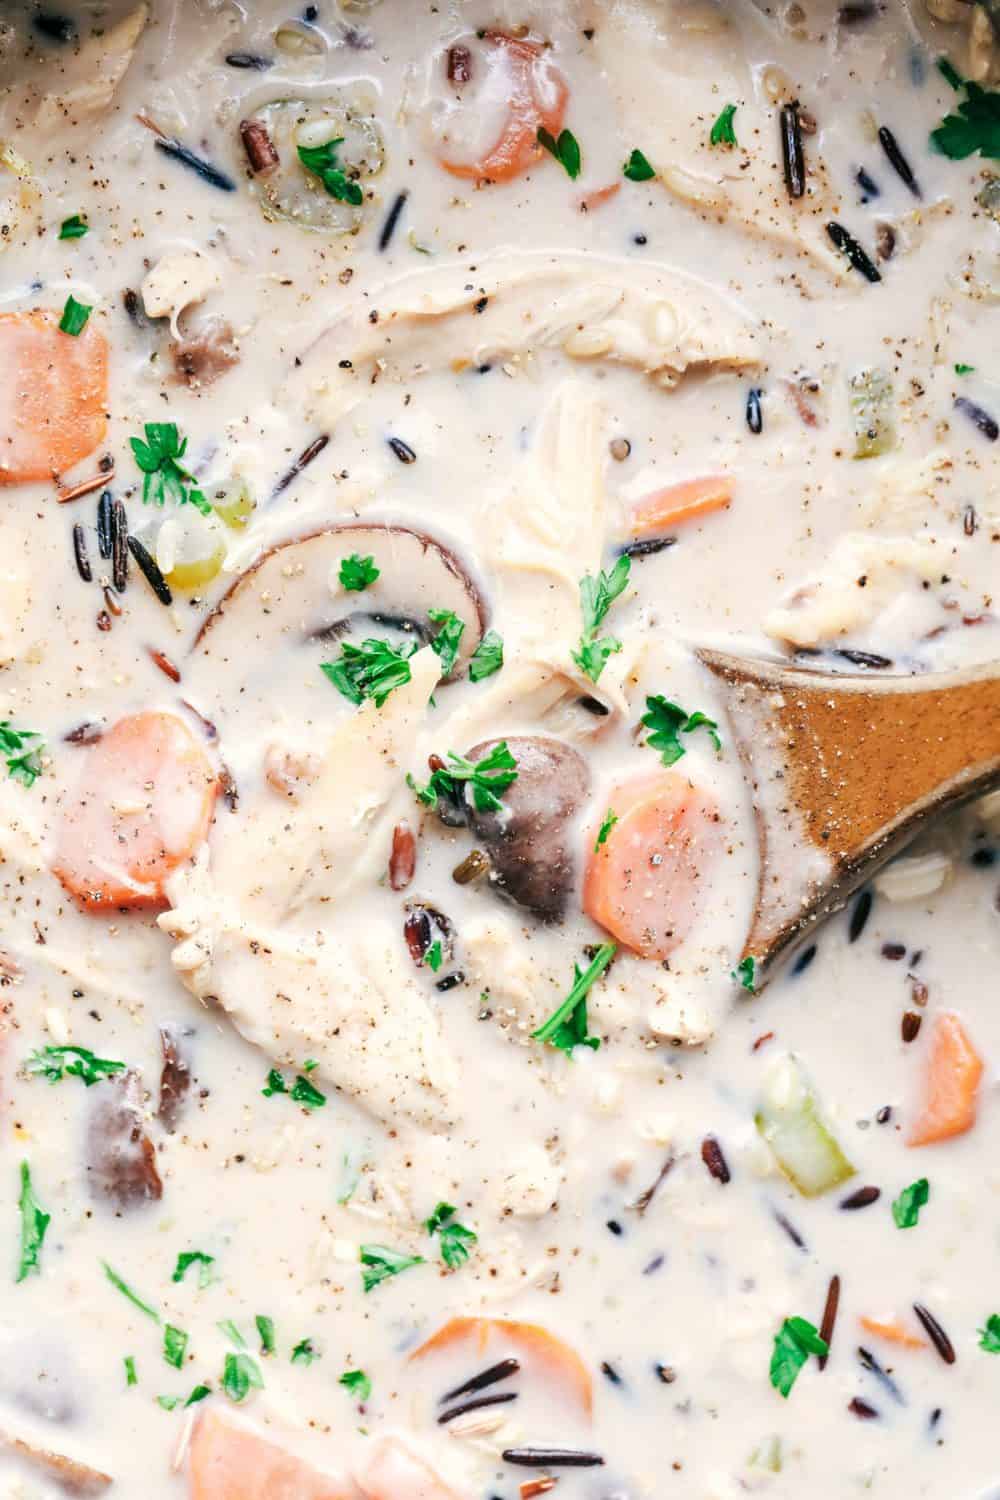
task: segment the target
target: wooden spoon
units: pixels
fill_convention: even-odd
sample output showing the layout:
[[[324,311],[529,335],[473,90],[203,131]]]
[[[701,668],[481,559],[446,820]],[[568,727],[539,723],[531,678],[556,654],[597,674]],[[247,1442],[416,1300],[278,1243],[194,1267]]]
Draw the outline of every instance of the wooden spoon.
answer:
[[[753,959],[754,989],[767,982],[780,955],[800,944],[824,917],[843,907],[849,896],[935,816],[1000,785],[1000,662],[956,672],[911,676],[827,673],[770,659],[750,659],[702,648],[697,655],[718,678],[753,799],[759,839],[759,882],[755,911],[741,957]]]

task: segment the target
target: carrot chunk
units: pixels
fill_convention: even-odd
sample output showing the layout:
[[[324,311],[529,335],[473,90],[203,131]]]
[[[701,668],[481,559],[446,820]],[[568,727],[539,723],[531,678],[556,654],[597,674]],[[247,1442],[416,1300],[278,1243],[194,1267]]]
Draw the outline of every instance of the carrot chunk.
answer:
[[[542,154],[536,138],[540,127],[557,137],[562,128],[569,92],[565,79],[549,62],[541,46],[528,40],[515,38],[498,29],[485,32],[483,40],[494,49],[493,67],[505,68],[508,108],[501,134],[489,150],[476,162],[464,163],[443,159],[440,164],[452,175],[481,181],[502,182],[516,177],[535,164]]]
[[[701,906],[703,882],[720,843],[718,811],[710,797],[681,773],[670,771],[643,777],[615,789],[607,798],[618,817],[604,841],[594,848],[594,829],[589,837],[583,892],[583,909],[593,920],[642,957],[664,959],[675,949],[693,926]]]
[[[573,1348],[543,1326],[527,1322],[471,1316],[453,1318],[414,1351],[410,1360],[421,1359],[431,1354],[468,1345],[478,1360],[488,1363],[502,1358],[513,1351],[529,1358],[549,1380],[561,1386],[587,1414],[591,1414],[593,1399],[592,1380],[586,1365]]]
[[[83,907],[156,907],[164,903],[164,882],[173,870],[193,856],[208,831],[218,785],[217,776],[202,747],[184,721],[172,713],[148,711],[119,720],[89,751],[82,777],[66,805],[58,837],[53,870],[66,889]]]
[[[628,524],[629,533],[637,539],[662,534],[672,527],[728,507],[733,499],[733,480],[726,474],[687,480],[650,493],[634,503],[630,508]]]
[[[941,1012],[936,1017],[930,1043],[922,1106],[907,1135],[906,1145],[916,1147],[939,1142],[967,1132],[976,1121],[979,1086],[983,1071],[983,1062],[968,1036],[958,1016],[953,1012]]]
[[[260,1435],[247,1425],[209,1407],[199,1418],[192,1437],[189,1453],[190,1500],[354,1500],[356,1493],[346,1476],[320,1473],[288,1450]]]
[[[858,1321],[866,1331],[875,1336],[908,1349],[926,1348],[926,1341],[918,1336],[908,1333],[900,1320],[896,1319],[885,1321],[862,1315]]]
[[[397,1439],[387,1438],[378,1442],[357,1476],[357,1481],[367,1500],[460,1500],[454,1490],[445,1484],[429,1465]]]
[[[37,309],[26,312],[0,314],[0,368],[4,373],[0,397],[0,486],[54,478],[96,450],[107,430],[108,377],[108,348],[106,339],[91,319],[76,338],[60,331],[58,314]]]

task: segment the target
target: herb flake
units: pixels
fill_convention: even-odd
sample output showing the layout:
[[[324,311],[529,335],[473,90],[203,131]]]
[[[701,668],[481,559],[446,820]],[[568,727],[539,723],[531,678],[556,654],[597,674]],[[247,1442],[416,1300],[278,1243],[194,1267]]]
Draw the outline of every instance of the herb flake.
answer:
[[[70,294],[65,303],[59,325],[59,330],[72,337],[78,337],[86,325],[93,307],[79,302]]]
[[[211,514],[211,505],[198,487],[196,479],[180,461],[185,455],[188,444],[187,436],[181,440],[177,426],[174,422],[144,423],[144,439],[130,438],[130,445],[137,465],[143,474],[143,503],[163,506],[168,498],[178,505],[191,504],[204,515]]]
[[[543,127],[537,129],[537,142],[562,165],[568,176],[573,180],[578,177],[581,169],[581,149],[575,137],[568,129],[563,129],[557,139]]]
[[[650,747],[660,752],[662,763],[666,766],[672,765],[686,754],[686,746],[681,743],[679,735],[692,733],[700,728],[705,728],[716,750],[721,751],[722,745],[717,723],[700,711],[690,713],[662,695],[653,695],[646,698],[646,713],[639,722],[650,731],[645,743]]]
[[[89,232],[89,225],[77,214],[69,217],[62,222],[58,236],[59,240],[74,240],[82,238]]]
[[[978,1330],[979,1336],[979,1347],[986,1352],[992,1354],[1000,1354],[1000,1314],[991,1314],[987,1319],[984,1327]]]
[[[894,1220],[898,1229],[907,1229],[917,1225],[921,1208],[929,1202],[929,1179],[921,1178],[903,1189],[899,1196],[892,1203],[891,1207]]]
[[[226,1352],[221,1384],[224,1392],[229,1399],[237,1404],[241,1403],[249,1393],[251,1388],[262,1389],[264,1384],[260,1370],[255,1360],[246,1352],[231,1353]]]
[[[651,180],[657,175],[655,170],[642,151],[636,148],[631,151],[629,158],[623,167],[623,174],[629,181],[640,182]]]
[[[600,571],[597,576],[587,575],[580,581],[580,596],[583,630],[578,649],[572,653],[573,659],[587,677],[594,683],[598,681],[610,656],[622,650],[621,641],[611,636],[600,637],[597,632],[613,602],[622,594],[629,582],[631,562],[627,554],[621,554],[610,572]]]
[[[474,763],[452,751],[448,752],[449,765],[432,772],[430,779],[424,786],[418,785],[410,775],[406,778],[420,803],[436,811],[439,796],[444,795],[448,800],[457,801],[459,784],[469,785],[475,809],[480,812],[499,811],[502,805],[499,795],[517,779],[517,763],[505,740],[494,745],[486,756]]]
[[[367,588],[377,580],[380,575],[380,569],[375,565],[373,556],[362,557],[355,552],[341,561],[339,572],[339,582],[346,591],[361,591]]]
[[[8,775],[29,789],[42,773],[41,752],[45,742],[38,732],[15,728],[8,719],[0,720],[0,755],[4,756]],[[27,744],[31,739],[38,742],[34,747]]]
[[[172,1277],[173,1283],[182,1283],[188,1269],[193,1265],[198,1265],[198,1287],[203,1289],[210,1285],[213,1279],[211,1268],[216,1261],[213,1256],[199,1250],[179,1253]]]
[[[494,629],[488,629],[470,658],[469,675],[471,681],[478,682],[492,675],[503,667],[503,639]]]
[[[532,1035],[533,1039],[549,1044],[571,1056],[574,1046],[583,1045],[595,1050],[600,1046],[599,1038],[588,1036],[587,1009],[587,997],[592,986],[608,967],[617,950],[617,944],[608,942],[601,945],[587,969],[582,971],[577,963],[574,967],[574,982],[567,996],[549,1018]]]
[[[613,828],[618,820],[618,815],[609,807],[603,819],[597,834],[593,853],[597,853],[606,842]]]
[[[166,1324],[164,1328],[163,1345],[163,1356],[165,1361],[176,1369],[182,1369],[189,1340],[188,1333],[170,1324]]]
[[[102,1261],[102,1267],[108,1281],[138,1309],[157,1323],[161,1322],[159,1313],[149,1304],[142,1299],[106,1261]]]
[[[20,1163],[20,1179],[21,1187],[18,1203],[21,1221],[19,1262],[16,1278],[18,1284],[24,1281],[30,1273],[40,1274],[39,1258],[47,1229],[51,1221],[51,1216],[43,1211],[35,1195],[32,1182],[30,1167],[26,1160]]]
[[[80,1078],[88,1088],[100,1081],[125,1070],[126,1064],[122,1061],[100,1058],[89,1049],[71,1044],[61,1045],[47,1045],[32,1052],[24,1064],[25,1070],[29,1075],[45,1077],[50,1083],[55,1084],[67,1076]]]
[[[714,122],[710,130],[709,141],[712,146],[736,147],[738,144],[733,124],[734,117],[737,109],[737,104],[727,103]]]
[[[957,104],[957,112],[946,115],[936,129],[931,132],[930,139],[935,150],[953,160],[963,160],[976,153],[987,159],[1000,159],[1000,92],[989,90],[970,80],[963,79],[945,58],[939,61],[939,69],[958,94],[964,91],[966,97]]]
[[[349,1370],[341,1374],[338,1378],[338,1383],[360,1402],[368,1401],[372,1391],[372,1382],[368,1375],[360,1370]]]
[[[429,619],[440,627],[430,644],[440,660],[442,675],[448,677],[454,669],[465,628],[464,622],[452,611],[431,609],[427,611]]]
[[[785,1320],[775,1338],[769,1373],[772,1385],[786,1400],[799,1374],[811,1354],[824,1359],[829,1353],[829,1346],[811,1323],[800,1317],[793,1317]]]
[[[469,1259],[471,1248],[477,1241],[478,1235],[455,1219],[456,1210],[454,1206],[442,1201],[437,1204],[432,1214],[425,1222],[425,1227],[429,1235],[439,1234],[442,1259],[449,1269],[457,1269]]]
[[[318,178],[329,195],[336,200],[346,202],[353,206],[360,206],[363,201],[363,192],[359,183],[348,177],[337,158],[337,148],[343,143],[344,137],[337,137],[316,147],[297,146],[298,158],[305,170]]]
[[[321,669],[331,683],[352,703],[359,705],[367,698],[373,700],[377,708],[381,708],[390,693],[411,680],[410,657],[418,650],[416,641],[404,642],[398,650],[384,639],[368,638],[360,646],[344,641],[341,657],[337,661],[321,664]]]
[[[424,1257],[417,1255],[408,1255],[383,1246],[371,1244],[362,1244],[359,1254],[362,1269],[363,1290],[367,1294],[382,1282],[424,1262]]]

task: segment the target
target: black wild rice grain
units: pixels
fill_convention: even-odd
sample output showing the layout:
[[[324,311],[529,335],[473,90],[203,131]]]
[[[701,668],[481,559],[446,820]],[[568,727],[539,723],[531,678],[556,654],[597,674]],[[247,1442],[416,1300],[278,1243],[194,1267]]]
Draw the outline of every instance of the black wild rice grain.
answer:
[[[675,1382],[676,1378],[676,1370],[671,1366],[660,1363],[656,1363],[654,1368],[658,1378],[663,1384],[671,1384]]]
[[[915,197],[919,199],[922,195],[910,165],[903,154],[894,135],[888,128],[883,126],[878,129],[878,138],[887,158],[899,177]]]
[[[173,603],[172,593],[157,563],[139,539],[133,536],[128,536],[128,547],[136,562],[157,598],[166,606]]]
[[[868,201],[868,199],[880,196],[880,190],[876,182],[871,177],[863,167],[858,169],[856,176],[856,181],[866,196],[862,199],[862,203]]]
[[[782,106],[780,113],[780,126],[784,173],[787,191],[792,199],[802,198],[805,191],[805,164],[802,142],[798,101]]]
[[[854,665],[879,670],[890,668],[893,664],[892,659],[879,654],[860,651],[848,648],[841,648],[836,650],[834,654]]]
[[[976,508],[971,504],[967,504],[963,511],[963,531],[966,536],[970,536],[974,535],[978,527],[978,520]]]
[[[389,246],[398,225],[399,220],[408,197],[407,189],[397,194],[389,210],[379,235],[378,248],[380,252],[384,252]]]
[[[457,970],[447,975],[446,975],[436,982],[436,989],[440,992],[447,992],[461,985],[465,980],[464,971]]]
[[[932,1410],[928,1420],[928,1425],[932,1432],[938,1424],[942,1415],[942,1408],[939,1407]]]
[[[76,28],[72,19],[65,15],[54,12],[43,11],[35,15],[32,19],[32,26],[37,32],[48,40],[62,44],[70,42],[76,36]]]
[[[751,388],[748,393],[746,402],[745,415],[748,428],[753,435],[758,435],[762,432],[763,424],[763,416],[761,404],[761,390],[757,388]]]
[[[840,1290],[841,1284],[839,1275],[833,1275],[830,1280],[819,1332],[820,1336],[830,1350],[839,1306]],[[819,1366],[821,1370],[825,1369],[828,1356],[819,1356]]]
[[[611,711],[608,705],[589,695],[584,695],[576,700],[579,707],[596,717],[607,717]]]
[[[621,1375],[609,1361],[602,1361],[600,1368],[602,1372],[612,1385],[620,1387],[624,1385],[624,1381]]]
[[[92,570],[87,547],[85,530],[82,524],[76,523],[73,527],[73,542],[75,561],[80,578],[87,583],[92,581]]]
[[[634,558],[641,558],[658,553],[675,545],[678,538],[671,536],[667,537],[639,540],[630,543],[621,548],[621,554]]]
[[[878,1419],[880,1415],[878,1410],[860,1397],[855,1397],[848,1403],[848,1410],[862,1420]]]
[[[899,1387],[893,1378],[882,1366],[872,1353],[868,1350],[859,1346],[857,1351],[858,1358],[864,1369],[873,1375],[899,1405],[906,1405],[905,1400]]]
[[[901,1025],[901,1035],[903,1043],[912,1043],[920,1033],[922,1018],[918,1011],[905,1011],[902,1016]]]
[[[113,622],[110,615],[106,610],[102,610],[98,614],[96,618],[97,627],[100,631],[105,633],[111,631]]]
[[[897,942],[887,942],[882,945],[881,952],[881,956],[885,959],[891,961],[899,961],[906,957],[906,946]]]
[[[983,407],[963,396],[955,399],[954,408],[969,418],[978,429],[989,441],[994,442],[1000,437],[1000,426],[994,418]]]
[[[812,944],[803,951],[796,959],[791,969],[791,973],[793,976],[801,973],[809,967],[815,958],[818,950],[816,944]]]
[[[779,1210],[772,1206],[771,1211],[776,1222],[786,1234],[795,1246],[803,1252],[807,1252],[807,1246],[804,1238],[786,1216]]]
[[[438,1425],[445,1425],[451,1421],[469,1412],[505,1404],[518,1399],[518,1391],[509,1391],[483,1396],[474,1397],[442,1412],[437,1418]]]
[[[102,559],[110,559],[112,555],[113,542],[112,523],[112,496],[110,490],[104,490],[99,499],[97,510],[97,529],[99,553]]]
[[[950,1365],[956,1362],[956,1352],[950,1339],[938,1321],[923,1304],[914,1303],[912,1308],[928,1335],[935,1349],[943,1361]]]
[[[995,849],[990,848],[980,848],[972,852],[970,859],[970,863],[973,868],[991,868],[995,865],[997,857]]]
[[[731,1173],[723,1151],[717,1139],[710,1134],[702,1140],[701,1151],[702,1159],[711,1176],[724,1185],[731,1181]]]
[[[606,1227],[614,1236],[619,1237],[623,1236],[624,1231],[620,1222],[611,1218],[606,1223]]]
[[[835,221],[829,221],[826,225],[826,232],[834,247],[844,253],[852,266],[872,284],[882,281],[881,274],[859,242],[841,225]]]
[[[270,497],[271,501],[277,499],[291,484],[298,476],[325,449],[330,437],[326,434],[322,434],[310,443],[282,476],[277,480]]]
[[[877,1123],[881,1125],[889,1123],[892,1118],[892,1107],[887,1105],[880,1108],[877,1112],[875,1118]]]
[[[589,1467],[602,1466],[605,1461],[601,1455],[583,1450],[552,1448],[510,1448],[503,1451],[502,1456],[504,1462],[514,1465],[545,1468],[556,1467]]]
[[[164,154],[186,166],[207,183],[224,192],[234,192],[237,184],[230,176],[194,152],[178,140],[172,138],[162,139],[157,138],[154,143],[155,147]]]
[[[859,1210],[871,1205],[881,1197],[881,1191],[877,1186],[869,1185],[860,1188],[843,1199],[839,1205],[842,1210],[853,1211]]]
[[[123,502],[117,500],[113,502],[111,515],[112,567],[112,579],[115,589],[122,594],[127,586],[128,574],[128,529],[127,514]]]
[[[649,1275],[655,1274],[665,1263],[666,1256],[662,1253],[657,1253],[643,1268],[642,1275]]]
[[[452,1389],[439,1398],[439,1405],[453,1401],[461,1396],[479,1391],[504,1380],[520,1371],[520,1362],[514,1358],[506,1358],[478,1373],[457,1387]]]
[[[264,71],[273,66],[273,60],[260,55],[242,51],[235,51],[226,55],[225,60],[226,64],[234,69]]]
[[[102,738],[104,731],[103,723],[99,721],[86,721],[63,735],[63,742],[78,746],[85,746],[93,744]]]
[[[394,454],[401,463],[409,465],[416,461],[416,453],[407,443],[396,437],[390,437],[387,441]]]
[[[269,133],[262,121],[255,119],[245,119],[240,122],[239,133],[252,172],[256,175],[266,175],[280,165],[279,154]]]
[[[864,931],[870,916],[873,903],[873,892],[869,889],[863,889],[858,896],[850,916],[848,931],[848,941],[852,944],[858,940]]]

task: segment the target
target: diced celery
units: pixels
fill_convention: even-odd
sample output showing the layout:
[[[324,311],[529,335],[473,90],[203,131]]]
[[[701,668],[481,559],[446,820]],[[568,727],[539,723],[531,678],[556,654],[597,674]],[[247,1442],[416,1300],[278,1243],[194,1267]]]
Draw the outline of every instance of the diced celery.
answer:
[[[896,438],[893,388],[890,377],[885,371],[874,368],[865,368],[850,378],[850,403],[855,440],[855,460],[881,456],[896,446]]]
[[[760,1105],[755,1115],[756,1128],[771,1149],[782,1172],[802,1195],[813,1198],[831,1190],[851,1177],[855,1170],[822,1117],[817,1099],[797,1059],[788,1053],[774,1063],[767,1077]]]

